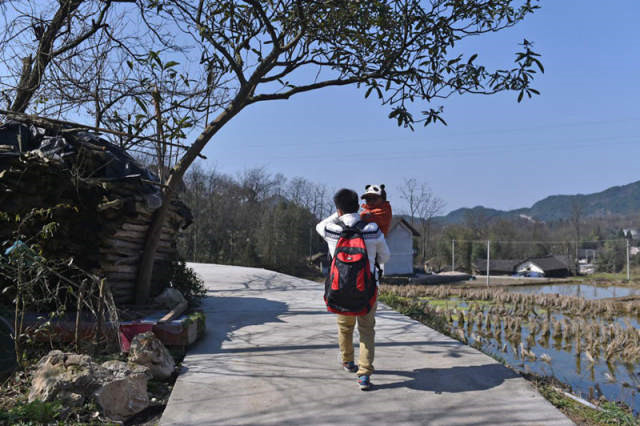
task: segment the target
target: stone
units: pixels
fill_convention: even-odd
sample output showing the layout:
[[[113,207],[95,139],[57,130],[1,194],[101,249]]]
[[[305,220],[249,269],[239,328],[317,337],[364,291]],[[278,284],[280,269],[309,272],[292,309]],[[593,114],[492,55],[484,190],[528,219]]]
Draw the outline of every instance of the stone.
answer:
[[[115,360],[107,361],[100,365],[105,368],[111,371],[116,378],[125,377],[131,374],[144,374],[149,379],[153,378],[149,367],[139,364],[131,362],[126,362]]]
[[[82,355],[53,350],[38,362],[32,381],[32,385],[28,397],[29,402],[40,400],[46,402],[66,398],[80,404],[97,388],[104,379],[111,375],[109,371],[94,363],[88,355]]]
[[[174,288],[168,287],[159,295],[154,299],[154,303],[162,306],[168,309],[172,309],[181,303],[186,302],[186,300],[180,291]]]
[[[106,416],[114,420],[125,420],[143,410],[149,406],[149,397],[147,391],[147,384],[148,378],[145,373],[136,373],[129,370],[128,375],[113,376],[113,379],[103,384],[99,389],[94,392],[94,397]],[[119,372],[123,373],[124,369]]]
[[[124,420],[145,409],[149,404],[149,399],[147,391],[147,381],[151,376],[149,367],[141,365],[119,361],[108,361],[100,365],[96,363],[87,355],[73,354],[55,350],[43,357],[37,364],[28,398],[30,402],[35,400],[48,401],[59,400],[69,406],[75,407],[83,405],[87,400],[94,400],[99,405],[106,416],[113,420]]]
[[[143,365],[149,367],[150,371],[154,378],[161,379],[166,379],[172,375],[175,369],[175,362],[168,350],[160,340],[155,336],[153,332],[146,332],[137,335],[132,339],[128,362]]]

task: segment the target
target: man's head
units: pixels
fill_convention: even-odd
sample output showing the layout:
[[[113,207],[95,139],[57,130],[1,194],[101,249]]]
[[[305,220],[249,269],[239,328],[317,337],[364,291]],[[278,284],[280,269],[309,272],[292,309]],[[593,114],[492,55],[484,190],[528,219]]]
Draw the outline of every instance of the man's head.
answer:
[[[358,196],[356,192],[349,189],[343,188],[336,192],[333,199],[337,210],[340,214],[356,213],[359,208],[358,200]]]
[[[383,204],[386,199],[385,185],[383,184],[381,185],[366,185],[365,192],[361,197],[366,203],[368,208],[373,208],[378,207]]]

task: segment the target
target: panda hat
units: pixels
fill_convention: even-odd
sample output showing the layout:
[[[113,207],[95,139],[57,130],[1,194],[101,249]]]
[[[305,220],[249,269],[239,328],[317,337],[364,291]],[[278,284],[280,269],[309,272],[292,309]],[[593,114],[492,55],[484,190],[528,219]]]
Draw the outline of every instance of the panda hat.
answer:
[[[378,196],[384,198],[384,193],[385,185],[383,184],[379,185],[375,184],[371,185],[366,185],[365,188],[365,192],[361,197],[361,199],[365,199],[372,196]]]

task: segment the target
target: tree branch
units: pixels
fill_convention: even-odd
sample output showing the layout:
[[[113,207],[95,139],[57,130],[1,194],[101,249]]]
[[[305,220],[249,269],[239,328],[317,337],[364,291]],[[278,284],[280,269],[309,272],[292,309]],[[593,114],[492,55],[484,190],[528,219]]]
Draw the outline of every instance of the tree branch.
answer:
[[[365,82],[371,78],[375,78],[375,76],[369,75],[365,77],[353,77],[345,79],[339,79],[329,80],[308,85],[300,86],[295,87],[288,91],[280,93],[266,94],[256,95],[249,98],[248,102],[249,104],[259,102],[271,100],[280,100],[287,99],[296,94],[331,86],[343,86],[352,84]]]

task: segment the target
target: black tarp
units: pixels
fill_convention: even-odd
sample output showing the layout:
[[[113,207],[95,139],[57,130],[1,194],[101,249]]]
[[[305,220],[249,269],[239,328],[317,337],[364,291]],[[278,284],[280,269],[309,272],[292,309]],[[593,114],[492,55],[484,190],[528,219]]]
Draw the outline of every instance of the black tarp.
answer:
[[[113,181],[129,179],[140,179],[144,181],[159,182],[158,178],[148,169],[141,165],[122,148],[102,138],[98,134],[85,131],[64,132],[38,127],[34,125],[15,121],[8,121],[0,126],[0,171],[8,167],[9,161],[14,159],[22,153],[34,152],[55,161],[63,162],[67,167],[72,168],[77,160],[78,154],[82,148],[101,151],[102,163],[91,173],[91,178],[106,181]],[[141,191],[149,208],[154,209],[161,205],[160,186],[142,182]]]

